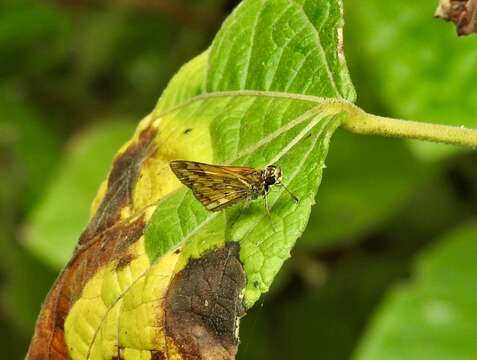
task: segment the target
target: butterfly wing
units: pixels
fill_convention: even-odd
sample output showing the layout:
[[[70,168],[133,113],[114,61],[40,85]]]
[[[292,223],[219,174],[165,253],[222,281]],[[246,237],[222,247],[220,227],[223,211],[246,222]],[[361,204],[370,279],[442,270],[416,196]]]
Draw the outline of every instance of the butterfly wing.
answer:
[[[196,198],[210,211],[219,211],[236,203],[242,200],[255,197],[256,195],[252,189],[252,185],[260,181],[260,171],[255,169],[246,167],[224,166],[207,164],[189,161],[178,160],[169,162],[171,169],[182,183],[191,188]]]

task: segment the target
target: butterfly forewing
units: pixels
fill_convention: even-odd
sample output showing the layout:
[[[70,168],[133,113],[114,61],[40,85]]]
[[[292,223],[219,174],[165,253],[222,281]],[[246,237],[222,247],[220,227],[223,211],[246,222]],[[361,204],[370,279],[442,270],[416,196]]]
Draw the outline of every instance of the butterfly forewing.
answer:
[[[210,211],[218,211],[230,206],[242,200],[256,197],[254,190],[261,181],[261,171],[247,167],[224,166],[201,163],[189,161],[177,160],[170,162],[170,167],[182,183],[191,188],[196,198]]]

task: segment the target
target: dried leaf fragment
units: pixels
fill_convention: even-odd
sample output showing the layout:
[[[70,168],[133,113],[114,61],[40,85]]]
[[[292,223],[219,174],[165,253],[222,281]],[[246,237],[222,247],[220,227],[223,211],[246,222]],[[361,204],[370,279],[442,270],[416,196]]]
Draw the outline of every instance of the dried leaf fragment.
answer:
[[[440,0],[435,13],[435,17],[455,23],[458,35],[468,35],[477,32],[477,0]]]

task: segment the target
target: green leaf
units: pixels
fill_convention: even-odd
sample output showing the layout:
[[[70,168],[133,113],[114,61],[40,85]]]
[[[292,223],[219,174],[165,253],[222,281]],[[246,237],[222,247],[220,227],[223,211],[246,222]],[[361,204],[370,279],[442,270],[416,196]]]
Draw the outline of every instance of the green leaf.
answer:
[[[477,263],[475,259],[477,252],[477,226],[473,224],[454,231],[441,239],[437,246],[426,251],[418,260],[413,281],[394,289],[384,301],[373,322],[356,355],[357,359],[458,359],[469,359],[477,357],[477,314],[475,310],[477,303],[477,297],[474,286],[477,270]]]
[[[269,196],[271,219],[267,215],[264,206],[260,201],[252,203],[245,209],[241,206],[220,213],[210,213],[192,196],[191,192],[184,189],[164,200],[155,212],[146,230],[146,249],[150,258],[154,260],[178,244],[185,243],[184,253],[197,257],[207,250],[228,241],[239,241],[241,245],[241,256],[248,278],[248,285],[244,299],[250,307],[262,292],[267,291],[276,273],[287,258],[295,241],[304,230],[319,182],[330,136],[340,122],[336,115],[327,115],[325,109],[315,108],[316,104],[297,101],[292,98],[275,98],[264,93],[259,96],[251,95],[206,97],[169,114],[162,122],[167,122],[171,117],[186,124],[179,126],[194,128],[194,117],[201,113],[201,126],[209,124],[214,154],[213,163],[243,165],[260,168],[270,163],[278,163],[283,170],[286,184],[300,199],[297,205],[283,189],[274,191]],[[251,113],[255,122],[261,126],[251,126],[242,120]]]
[[[477,89],[475,85],[477,79],[475,49],[477,45],[477,37],[457,38],[453,29],[432,17],[438,2],[431,0],[396,2],[386,2],[375,0],[366,2],[364,12],[362,1],[346,0],[347,19],[346,34],[347,54],[353,67],[351,72],[365,81],[357,81],[359,94],[372,93],[388,110],[391,116],[422,121],[460,126],[477,127]],[[414,145],[419,155],[434,157],[456,151],[455,148],[420,142]]]
[[[207,63],[204,58],[207,53],[187,64],[173,80],[158,105],[160,110],[164,110],[203,88],[200,84],[204,78],[207,93],[193,102],[169,113],[161,121],[167,121],[171,115],[175,120],[192,128],[198,113],[201,118],[201,126],[209,126],[213,152],[212,163],[245,165],[259,168],[271,163],[279,163],[285,174],[285,182],[300,199],[299,205],[294,205],[288,194],[276,191],[269,199],[272,210],[271,220],[267,217],[263,204],[257,201],[245,209],[241,206],[218,214],[209,214],[188,191],[183,190],[163,201],[152,217],[146,231],[146,251],[153,261],[178,244],[185,244],[185,257],[198,257],[207,250],[229,241],[240,241],[241,257],[248,278],[244,301],[249,307],[268,289],[275,275],[288,257],[295,241],[304,231],[319,183],[330,136],[341,121],[335,114],[327,112],[327,106],[318,99],[294,96],[293,92],[354,100],[355,96],[340,49],[339,38],[342,22],[340,1],[271,1],[250,0],[242,3],[226,21],[213,43]],[[191,77],[191,84],[183,82]],[[243,91],[256,89],[262,92]]]
[[[214,41],[211,51],[207,76],[207,91],[218,91],[245,89],[278,91],[314,95],[333,98],[342,98],[353,102],[356,95],[349,76],[342,51],[342,4],[340,0],[276,0],[272,2],[264,0],[249,0],[242,3],[226,21]]]
[[[133,129],[134,123],[118,120],[98,124],[80,134],[68,144],[67,150],[56,174],[45,194],[44,198],[33,212],[25,233],[27,247],[43,260],[56,268],[61,268],[70,257],[79,235],[84,228],[89,218],[89,208],[97,189],[98,184],[105,176],[109,168],[113,155],[117,149],[130,135]]]

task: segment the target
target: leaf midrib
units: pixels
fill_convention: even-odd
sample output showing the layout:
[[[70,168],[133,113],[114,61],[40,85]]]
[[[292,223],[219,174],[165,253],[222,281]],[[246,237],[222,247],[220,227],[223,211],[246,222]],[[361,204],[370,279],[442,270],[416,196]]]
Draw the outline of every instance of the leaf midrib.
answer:
[[[249,90],[232,90],[230,91],[221,91],[204,93],[193,97],[173,107],[158,114],[156,118],[160,118],[191,104],[204,99],[222,97],[239,97],[248,96],[253,97],[278,98],[301,101],[319,104],[335,104],[343,106],[344,111],[346,107],[350,107],[354,109],[359,109],[353,103],[347,100],[328,97],[322,97],[311,95],[306,95],[294,93],[275,91]]]

